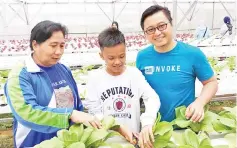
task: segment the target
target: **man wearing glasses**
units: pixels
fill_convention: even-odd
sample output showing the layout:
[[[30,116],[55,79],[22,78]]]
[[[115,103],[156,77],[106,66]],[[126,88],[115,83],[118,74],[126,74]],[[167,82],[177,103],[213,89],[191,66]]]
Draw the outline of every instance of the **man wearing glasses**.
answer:
[[[172,121],[175,117],[175,108],[184,105],[187,107],[186,114],[185,113],[186,118],[194,122],[200,122],[204,117],[204,107],[211,99],[215,94],[217,90],[217,80],[211,67],[202,51],[198,48],[184,43],[175,41],[172,37],[173,36],[172,27],[172,20],[170,12],[167,8],[158,5],[154,5],[146,9],[143,13],[141,19],[141,27],[147,39],[152,45],[140,51],[137,56],[136,65],[138,69],[142,72],[148,82],[160,97],[161,105],[160,110],[159,110],[162,116],[162,121]],[[197,78],[202,82],[203,86],[201,94],[195,100],[195,79]],[[143,137],[141,133],[139,138],[141,147],[153,147],[147,142],[150,136]]]

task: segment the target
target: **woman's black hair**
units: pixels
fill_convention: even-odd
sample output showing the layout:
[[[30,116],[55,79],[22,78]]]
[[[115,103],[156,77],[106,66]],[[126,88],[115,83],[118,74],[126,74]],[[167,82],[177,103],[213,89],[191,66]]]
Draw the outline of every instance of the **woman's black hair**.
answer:
[[[31,30],[30,43],[30,47],[32,52],[33,50],[32,42],[35,40],[38,44],[40,44],[50,38],[54,32],[61,31],[63,33],[64,37],[68,34],[68,30],[67,27],[59,23],[52,22],[52,21],[47,20],[45,21],[40,22]]]

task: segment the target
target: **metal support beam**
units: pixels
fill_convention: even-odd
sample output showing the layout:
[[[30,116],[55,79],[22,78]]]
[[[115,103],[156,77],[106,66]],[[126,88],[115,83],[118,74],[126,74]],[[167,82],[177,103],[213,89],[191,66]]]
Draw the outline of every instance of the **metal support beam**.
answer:
[[[173,38],[176,38],[176,33],[177,25],[176,27],[177,23],[177,0],[173,0],[173,23],[172,21],[173,25]]]
[[[127,4],[126,2],[123,7],[119,13],[116,17],[117,18],[115,19],[116,21],[121,14],[125,8]]]
[[[212,35],[213,33],[214,26],[214,22],[215,10],[215,3],[213,1],[213,6],[212,19]]]
[[[28,6],[25,1],[23,4],[24,13],[25,13],[26,24],[29,25],[29,21],[28,10]]]
[[[186,17],[190,12],[195,5],[196,5],[198,0],[195,0],[190,7],[186,12],[177,25],[176,29],[177,28],[178,29]]]
[[[185,16],[185,14],[183,10],[182,10],[178,4],[177,5],[177,6],[182,13],[185,17],[188,21],[189,20],[188,16]]]
[[[112,4],[112,11],[113,13],[112,20],[115,21],[114,18],[115,20],[115,5],[116,1],[113,1]]]
[[[152,0],[152,1],[154,5],[158,5],[158,3],[154,0]]]
[[[83,16],[85,28],[86,36],[87,38],[88,29],[88,25],[86,19],[87,18],[86,15]],[[87,12],[87,8],[85,4],[84,5],[84,9],[85,15]]]
[[[3,26],[6,27],[7,27],[6,16],[6,3],[2,1],[1,0],[1,4],[0,8],[1,6],[0,17],[2,18]]]
[[[189,19],[190,22],[194,17],[196,13],[197,14],[199,11],[201,7],[202,9],[202,5],[204,5],[206,2],[199,3],[199,1],[195,6],[195,7],[192,14],[191,15]],[[202,4],[200,5],[199,6],[198,8],[197,5],[199,4]],[[196,9],[197,8],[199,9]]]
[[[40,12],[44,5],[44,3],[42,3],[41,2],[40,7],[35,14],[33,18],[32,16],[32,18],[29,22],[29,24],[35,19],[37,15],[39,15]],[[28,17],[28,19],[29,19],[29,18]]]
[[[195,5],[193,9],[193,11],[189,19],[190,22],[194,16],[195,13],[194,13],[196,9],[197,5]]]
[[[234,19],[230,13],[221,0],[219,0],[222,5],[232,20],[234,20]],[[236,8],[235,7],[235,9],[236,9]]]
[[[24,18],[18,13],[21,8],[21,7],[17,10],[16,10],[10,5],[7,6],[16,14],[9,20],[8,25],[9,25],[13,19],[17,16],[22,20],[25,22]]]
[[[28,1],[27,3],[28,5],[35,4],[33,5],[38,4],[42,4],[40,3],[49,4],[68,4],[68,2],[42,2],[38,1],[40,2],[32,2]],[[145,4],[149,4],[152,2],[150,1],[141,1],[143,2],[137,1],[132,1],[126,0],[128,1],[118,1],[115,3],[120,3],[120,4],[129,2],[129,3],[133,4],[137,4],[141,3]],[[98,1],[70,1],[70,4],[93,4],[97,2]],[[158,1],[160,5],[160,3],[173,4],[173,1],[168,1],[167,3],[167,0],[160,0]],[[222,3],[234,4],[235,3],[231,0],[226,0]],[[102,4],[107,4],[112,2],[110,1],[102,1],[98,3]],[[204,2],[207,3],[212,3],[217,1],[214,0],[206,1]],[[181,4],[183,3],[187,4],[189,2],[185,1],[181,1],[177,3]],[[9,2],[9,4],[18,4],[20,3],[14,2]],[[204,1],[200,2],[203,3]]]
[[[237,0],[235,0],[235,19],[234,30],[234,34],[237,35],[237,29],[236,31],[237,23],[237,8],[236,10],[237,6]],[[237,62],[237,57],[236,59],[236,64]]]
[[[104,11],[100,6],[98,3],[95,3],[100,9],[104,14],[110,21],[111,23],[112,21],[110,18]]]

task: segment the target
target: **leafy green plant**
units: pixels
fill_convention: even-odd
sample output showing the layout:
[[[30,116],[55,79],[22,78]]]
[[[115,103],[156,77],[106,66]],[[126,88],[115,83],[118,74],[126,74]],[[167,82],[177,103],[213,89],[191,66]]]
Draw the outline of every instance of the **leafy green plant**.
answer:
[[[215,72],[217,73],[215,74],[220,74],[220,73],[225,67],[225,65],[216,65],[213,67]]]
[[[48,148],[52,146],[52,148],[57,148],[55,147],[64,148],[74,148],[78,147],[83,148],[96,148],[103,145],[110,145],[110,144],[106,144],[105,141],[110,138],[116,136],[121,136],[118,132],[108,129],[112,129],[116,127],[117,127],[118,129],[119,125],[115,124],[115,120],[112,116],[108,116],[104,118],[103,117],[102,124],[103,128],[99,129],[96,129],[90,126],[88,126],[88,127],[83,124],[75,124],[70,127],[69,130],[65,129],[63,129],[57,132],[57,137],[55,137],[49,140],[44,141],[34,147],[38,148],[42,148],[47,146]],[[112,144],[114,146],[117,144]]]
[[[3,104],[7,104],[6,96],[5,95],[1,95],[3,96],[0,96],[0,100],[1,104],[0,105]]]
[[[130,62],[132,63],[127,63],[127,65],[132,66],[136,66],[136,63],[134,62]]]
[[[82,101],[83,100],[84,100],[86,96],[87,90],[86,92],[86,88],[82,93],[79,94],[81,95],[79,95]]]
[[[1,76],[0,77],[0,82],[1,84],[5,84],[7,80],[8,79]]]
[[[232,72],[236,67],[236,57],[234,56],[227,58],[227,64],[229,68],[230,71]]]
[[[216,59],[213,57],[208,57],[208,61],[213,69],[215,65],[217,65],[218,62],[217,59]]]
[[[43,148],[51,146],[49,147],[52,148],[64,148],[64,143],[56,137],[53,138],[49,140],[46,140],[42,142],[38,145],[37,145],[33,148]]]
[[[4,78],[7,78],[9,74],[10,70],[1,70],[0,72],[0,76]]]
[[[164,121],[160,122],[161,118],[160,112],[159,114],[158,112],[158,116],[156,120],[154,125],[153,126],[153,133],[155,138],[155,142],[153,144],[155,148],[162,148],[175,147],[175,144],[171,141],[170,141],[172,134],[173,130],[172,123],[171,123]]]
[[[178,148],[214,148],[211,146],[211,142],[209,137],[203,132],[199,133],[198,135],[190,129],[186,129],[183,133],[175,132],[173,132],[173,137],[176,144],[177,142]]]
[[[80,67],[79,73],[82,74],[87,75],[88,73],[88,71],[92,70],[94,66],[95,65],[88,65],[90,66],[85,66],[81,68]]]
[[[218,118],[212,122],[213,127],[216,132],[223,133],[236,133],[237,122],[236,119],[236,111],[237,107],[236,106],[233,108],[227,107],[223,107],[224,111],[221,111],[219,114],[219,118]]]
[[[236,133],[231,133],[224,136],[224,137],[229,144],[229,148],[236,148],[236,143],[237,145],[236,138]]]
[[[216,114],[207,110],[205,112],[204,118],[201,122],[195,123],[190,120],[186,119],[185,115],[186,109],[186,107],[184,106],[180,106],[175,109],[176,117],[176,119],[172,121],[174,125],[175,125],[181,128],[190,128],[196,133],[200,131],[213,132],[214,130],[212,126],[212,122],[218,118],[219,116]]]
[[[111,129],[115,130],[119,128],[121,126],[117,124],[116,123],[115,118],[111,116],[105,116],[102,120],[101,122],[104,129],[108,130]]]

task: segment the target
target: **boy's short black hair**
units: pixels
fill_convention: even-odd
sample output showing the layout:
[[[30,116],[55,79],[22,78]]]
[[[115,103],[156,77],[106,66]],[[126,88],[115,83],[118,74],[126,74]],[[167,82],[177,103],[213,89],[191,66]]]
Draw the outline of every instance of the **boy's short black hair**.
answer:
[[[122,32],[117,29],[113,28],[108,28],[104,30],[99,34],[98,39],[99,45],[101,50],[103,50],[104,47],[112,47],[122,43],[125,44],[125,38]]]
[[[151,6],[144,11],[141,18],[140,23],[142,30],[144,30],[144,22],[146,18],[158,12],[162,11],[169,21],[172,26],[172,19],[171,14],[168,8],[167,7],[163,7],[159,5],[154,5],[152,6]]]
[[[32,51],[33,49],[32,43],[34,39],[38,44],[39,44],[44,42],[51,37],[53,33],[58,31],[62,31],[62,32],[64,36],[64,37],[68,34],[68,30],[65,25],[64,27],[62,24],[53,22],[48,20],[40,22],[31,30],[30,43],[30,47]]]

